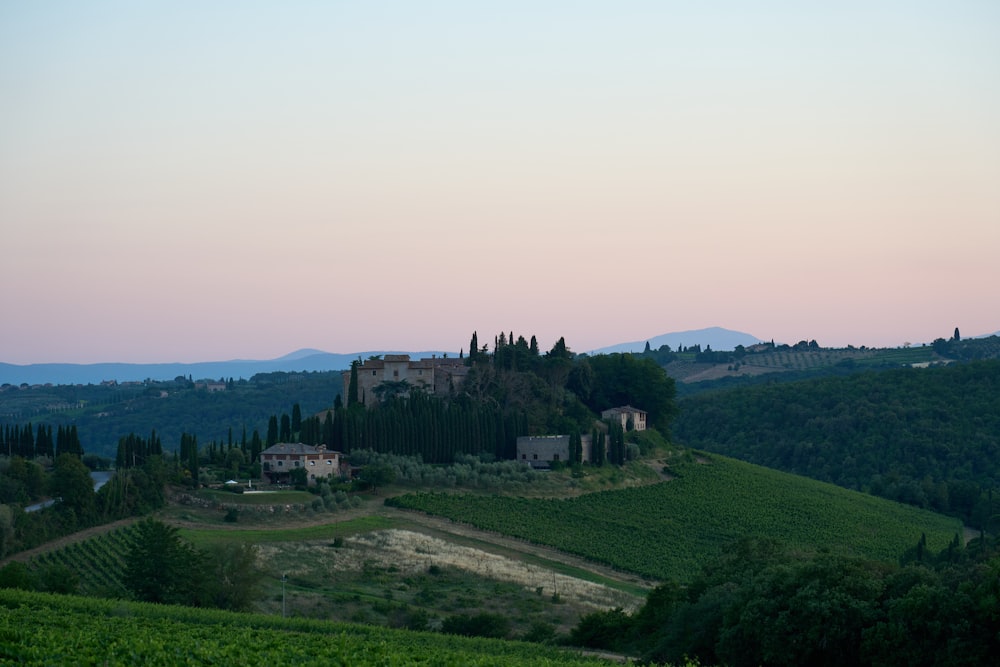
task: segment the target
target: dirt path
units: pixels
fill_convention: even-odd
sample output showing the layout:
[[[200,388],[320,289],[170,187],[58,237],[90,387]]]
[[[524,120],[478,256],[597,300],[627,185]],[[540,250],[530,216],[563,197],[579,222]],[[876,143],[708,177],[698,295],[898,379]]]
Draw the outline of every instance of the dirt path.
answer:
[[[416,524],[413,528],[432,536],[473,543],[474,546],[502,555],[515,557],[529,555],[541,560],[550,561],[589,572],[607,579],[631,586],[646,589],[652,589],[657,583],[634,574],[620,571],[558,550],[547,546],[535,544],[528,541],[478,529],[472,526],[418,512],[403,510],[395,508],[383,507],[377,514]]]
[[[582,570],[633,589],[651,589],[657,582],[648,580],[634,574],[623,572],[547,546],[535,544],[525,540],[478,529],[470,525],[418,512],[384,506],[385,496],[372,496],[365,506],[335,513],[322,513],[311,516],[294,515],[285,517],[280,523],[262,522],[232,523],[208,523],[165,516],[157,517],[174,527],[201,530],[235,531],[246,530],[278,530],[345,522],[366,516],[378,515],[391,519],[412,530],[512,558],[531,558]],[[0,567],[13,560],[26,562],[34,556],[103,534],[138,521],[137,516],[90,528],[54,540],[32,549],[15,554],[0,562]]]

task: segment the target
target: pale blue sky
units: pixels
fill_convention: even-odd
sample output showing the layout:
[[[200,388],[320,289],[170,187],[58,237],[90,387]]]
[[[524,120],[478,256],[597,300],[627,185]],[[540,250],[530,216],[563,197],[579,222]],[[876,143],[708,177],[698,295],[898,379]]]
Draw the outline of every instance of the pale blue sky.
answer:
[[[1000,2],[617,2],[478,3],[6,2],[0,4],[0,226],[7,252],[0,266],[0,311],[10,314],[0,330],[0,361],[175,361],[274,357],[303,346],[342,352],[367,349],[453,349],[466,344],[471,331],[537,334],[544,346],[561,335],[577,351],[714,324],[792,343],[806,337],[827,345],[892,345],[933,340],[959,326],[967,336],[1000,330],[996,252],[1000,241]]]

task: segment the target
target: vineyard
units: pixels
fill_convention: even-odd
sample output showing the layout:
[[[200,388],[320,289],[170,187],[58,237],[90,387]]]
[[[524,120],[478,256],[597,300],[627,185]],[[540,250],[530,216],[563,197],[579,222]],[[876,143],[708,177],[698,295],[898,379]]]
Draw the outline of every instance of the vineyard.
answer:
[[[387,504],[443,516],[489,530],[547,545],[627,571],[662,580],[689,581],[703,563],[733,541],[745,536],[776,539],[794,548],[822,549],[894,562],[925,533],[928,548],[939,552],[963,529],[959,521],[826,484],[713,455],[711,462],[686,464],[674,470],[675,480],[655,485],[596,493],[569,499],[535,499],[431,493],[411,494],[387,500]]]
[[[188,608],[46,594],[0,589],[0,664],[45,665],[139,665],[172,667],[179,664],[300,665],[533,665],[544,666],[608,664],[602,661],[535,644],[470,638],[339,623]]]
[[[79,580],[78,585],[80,594],[104,597],[128,597],[128,593],[121,580],[135,525],[125,527],[79,542],[73,543],[60,549],[46,552],[31,559],[29,568],[37,569],[50,565],[62,566],[77,574]]]

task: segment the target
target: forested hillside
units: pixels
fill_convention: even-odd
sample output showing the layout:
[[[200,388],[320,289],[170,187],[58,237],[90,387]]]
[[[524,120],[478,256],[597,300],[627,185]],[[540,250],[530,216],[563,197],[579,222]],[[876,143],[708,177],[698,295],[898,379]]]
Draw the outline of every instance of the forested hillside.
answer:
[[[683,399],[673,432],[681,444],[719,453],[961,517],[979,528],[992,514],[991,491],[1000,480],[1000,361],[988,360],[924,369],[909,368],[789,383],[764,385],[703,394]]]
[[[84,452],[114,459],[119,439],[131,433],[148,434],[155,429],[168,452],[177,449],[182,433],[196,433],[200,442],[239,440],[246,427],[248,438],[256,428],[263,438],[270,416],[289,412],[293,403],[299,403],[303,414],[307,416],[331,407],[343,387],[342,373],[338,372],[297,373],[276,372],[256,375],[249,380],[225,381],[225,391],[211,391],[183,377],[173,381],[110,386],[70,385],[27,387],[6,387],[0,393],[0,426],[30,423],[54,426],[75,426]]]

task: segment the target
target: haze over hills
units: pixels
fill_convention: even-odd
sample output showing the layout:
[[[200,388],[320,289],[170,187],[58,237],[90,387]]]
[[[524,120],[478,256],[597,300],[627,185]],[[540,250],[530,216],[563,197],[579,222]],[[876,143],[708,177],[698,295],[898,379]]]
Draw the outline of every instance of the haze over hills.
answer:
[[[171,380],[179,376],[195,379],[249,378],[258,373],[277,372],[303,372],[345,370],[350,367],[351,360],[366,359],[372,355],[407,354],[414,358],[437,356],[459,356],[457,351],[425,351],[379,350],[345,353],[331,353],[311,348],[304,348],[271,360],[236,360],[190,363],[97,363],[93,364],[47,363],[20,365],[0,362],[0,384],[98,384],[104,381],[135,382],[146,380]],[[719,327],[667,333],[649,338],[607,346],[585,352],[590,355],[626,352],[642,353],[647,342],[654,351],[668,344],[672,350],[697,345],[719,351],[735,349],[737,345],[749,346],[763,341],[758,337],[747,333]],[[572,339],[566,342],[572,348]]]
[[[733,350],[739,345],[748,346],[764,341],[753,335],[716,326],[707,328],[662,334],[652,338],[604,347],[588,352],[588,354],[605,354],[629,352],[639,353],[643,351],[647,342],[652,350],[656,350],[665,344],[675,351],[682,345],[686,347],[700,345],[703,349],[710,347],[715,350]]]

